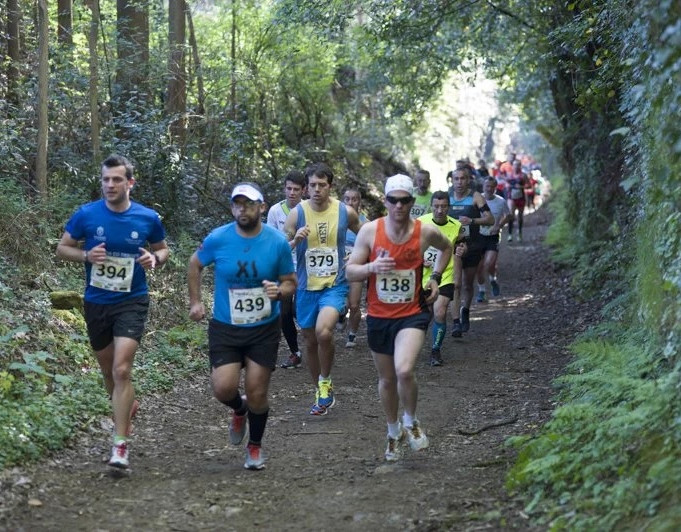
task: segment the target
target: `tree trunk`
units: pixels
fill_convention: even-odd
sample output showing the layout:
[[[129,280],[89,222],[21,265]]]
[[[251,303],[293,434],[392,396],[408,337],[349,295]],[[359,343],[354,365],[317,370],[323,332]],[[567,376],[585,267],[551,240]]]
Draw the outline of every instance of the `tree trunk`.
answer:
[[[88,35],[89,63],[89,85],[88,89],[89,99],[91,136],[91,148],[93,164],[98,164],[100,157],[100,127],[98,97],[98,89],[99,85],[98,74],[98,65],[97,44],[100,18],[99,5],[99,0],[86,0],[86,5],[91,11],[91,20]]]
[[[38,100],[37,104],[38,114],[37,127],[38,131],[37,138],[37,147],[35,165],[35,184],[37,191],[41,197],[46,197],[48,192],[47,183],[47,157],[48,135],[48,89],[49,75],[48,52],[49,26],[49,17],[47,0],[38,0]]]
[[[234,122],[236,122],[236,18],[237,8],[236,4],[237,0],[232,0],[232,17],[231,40],[231,95],[230,99],[231,111],[231,117]]]
[[[8,56],[7,79],[7,98],[9,103],[16,107],[19,105],[18,85],[20,73],[19,68],[21,51],[20,40],[20,25],[21,13],[19,7],[18,0],[7,0],[7,42]]]
[[[201,115],[205,115],[205,91],[203,81],[202,67],[195,35],[191,10],[187,3],[186,10],[187,21],[189,32],[189,42],[191,47],[197,83],[197,101],[197,114]]]
[[[119,118],[143,108],[148,94],[147,86],[149,67],[149,0],[117,0],[117,59],[115,102],[116,108],[115,113]],[[128,132],[118,126],[116,134],[120,137],[128,137]]]
[[[173,118],[171,126],[171,134],[177,139],[182,140],[184,136],[186,105],[186,77],[184,53],[185,41],[185,15],[185,0],[169,0],[169,50],[167,95],[166,102],[166,113]]]
[[[72,24],[72,0],[58,0],[58,42],[62,45],[66,45],[70,46],[73,45]]]

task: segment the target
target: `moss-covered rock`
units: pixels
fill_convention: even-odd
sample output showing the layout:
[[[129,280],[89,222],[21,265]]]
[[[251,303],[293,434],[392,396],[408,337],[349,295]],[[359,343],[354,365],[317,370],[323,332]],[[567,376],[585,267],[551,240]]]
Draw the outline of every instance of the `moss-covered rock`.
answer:
[[[67,310],[76,309],[83,315],[83,295],[74,291],[54,291],[49,294],[53,309]]]

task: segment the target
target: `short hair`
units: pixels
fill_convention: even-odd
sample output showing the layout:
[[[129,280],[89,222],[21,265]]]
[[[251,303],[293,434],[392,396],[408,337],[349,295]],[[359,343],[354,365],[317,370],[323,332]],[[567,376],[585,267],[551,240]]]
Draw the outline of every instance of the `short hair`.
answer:
[[[284,176],[284,183],[289,181],[304,188],[307,184],[305,175],[301,171],[297,170],[293,170],[289,172]]]
[[[415,175],[423,175],[428,179],[430,179],[430,172],[424,169],[418,169]]]
[[[432,206],[434,200],[439,200],[446,199],[449,206],[450,202],[449,194],[448,193],[444,191],[439,190],[432,193],[430,204],[431,203]]]
[[[134,168],[131,162],[125,157],[121,155],[117,154],[110,154],[102,163],[102,167],[113,168],[121,166],[125,166],[125,174],[127,179],[129,180],[133,178],[133,174]]]
[[[493,182],[495,187],[498,185],[498,182],[495,177],[491,176],[490,176],[485,179],[485,182],[489,181]]]
[[[326,178],[329,185],[331,185],[333,181],[333,173],[331,169],[327,164],[323,163],[315,163],[308,167],[305,172],[305,177],[306,183],[309,183],[309,179],[312,177]]]
[[[463,166],[465,167],[457,168],[454,170],[454,174],[455,173],[460,171],[464,173],[464,174],[469,180],[473,174],[468,166]],[[454,177],[454,175],[451,176]]]

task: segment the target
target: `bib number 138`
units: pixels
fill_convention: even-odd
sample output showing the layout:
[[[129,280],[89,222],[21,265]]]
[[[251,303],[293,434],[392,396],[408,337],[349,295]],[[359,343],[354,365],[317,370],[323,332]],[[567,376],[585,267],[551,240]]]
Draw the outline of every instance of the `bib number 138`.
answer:
[[[415,272],[412,270],[397,270],[385,275],[377,275],[376,284],[377,295],[379,300],[386,303],[405,303],[413,300],[415,292]]]

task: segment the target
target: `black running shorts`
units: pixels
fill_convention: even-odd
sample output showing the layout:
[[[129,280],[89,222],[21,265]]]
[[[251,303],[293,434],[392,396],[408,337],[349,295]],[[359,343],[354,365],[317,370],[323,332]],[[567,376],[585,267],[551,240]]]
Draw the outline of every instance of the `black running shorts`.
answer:
[[[149,295],[139,297],[113,304],[101,304],[84,301],[84,311],[90,343],[94,351],[100,351],[112,343],[114,337],[128,337],[140,342],[144,332],[149,306]]]
[[[423,312],[403,318],[378,318],[370,316],[366,317],[368,337],[368,345],[373,352],[383,354],[394,355],[395,339],[399,331],[403,329],[412,328],[423,330],[427,330],[431,317],[430,312]]]
[[[247,357],[260,365],[275,370],[281,333],[281,321],[278,319],[263,325],[251,327],[235,326],[212,319],[209,324],[208,332],[209,346],[209,358],[211,368],[216,368],[226,364],[239,363],[243,366]]]

